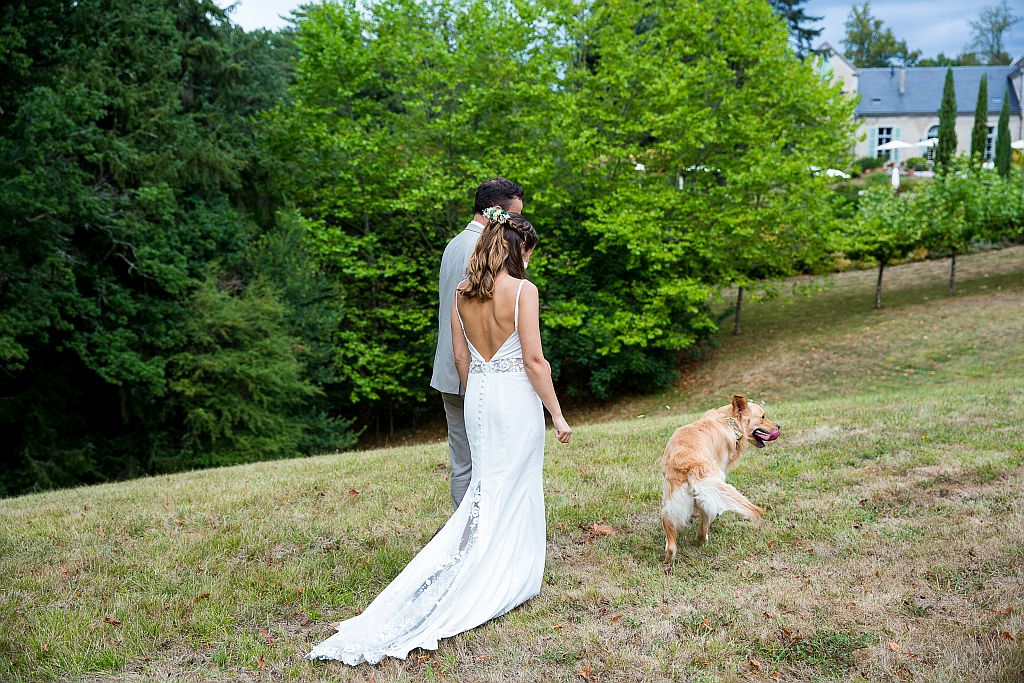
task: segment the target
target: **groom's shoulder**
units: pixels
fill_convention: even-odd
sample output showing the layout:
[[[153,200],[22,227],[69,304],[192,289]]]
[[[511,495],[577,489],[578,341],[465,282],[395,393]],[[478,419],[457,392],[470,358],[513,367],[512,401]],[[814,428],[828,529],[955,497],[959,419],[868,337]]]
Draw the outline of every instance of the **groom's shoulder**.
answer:
[[[445,257],[451,255],[457,252],[462,252],[475,246],[477,239],[479,235],[469,230],[464,229],[453,237],[451,239],[446,246],[444,253]]]

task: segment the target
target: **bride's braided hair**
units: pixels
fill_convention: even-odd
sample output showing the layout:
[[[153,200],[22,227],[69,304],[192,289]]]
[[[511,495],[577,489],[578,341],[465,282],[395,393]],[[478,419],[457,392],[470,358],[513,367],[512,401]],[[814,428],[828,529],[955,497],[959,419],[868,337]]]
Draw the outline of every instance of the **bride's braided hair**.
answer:
[[[488,224],[483,231],[469,260],[466,282],[460,289],[465,298],[487,300],[493,296],[494,283],[497,276],[503,268],[513,277],[519,279],[525,278],[525,269],[522,257],[523,250],[529,252],[537,246],[539,239],[534,226],[520,214],[501,211]]]

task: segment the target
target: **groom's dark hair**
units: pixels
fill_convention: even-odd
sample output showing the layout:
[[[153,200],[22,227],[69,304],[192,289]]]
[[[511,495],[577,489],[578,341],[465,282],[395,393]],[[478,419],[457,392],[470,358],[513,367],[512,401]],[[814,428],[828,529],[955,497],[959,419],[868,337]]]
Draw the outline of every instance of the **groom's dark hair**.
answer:
[[[509,210],[512,200],[516,198],[523,200],[523,189],[519,184],[502,177],[496,177],[483,182],[478,187],[476,191],[474,209],[475,213],[481,213],[484,209],[494,206],[498,206],[507,211]]]

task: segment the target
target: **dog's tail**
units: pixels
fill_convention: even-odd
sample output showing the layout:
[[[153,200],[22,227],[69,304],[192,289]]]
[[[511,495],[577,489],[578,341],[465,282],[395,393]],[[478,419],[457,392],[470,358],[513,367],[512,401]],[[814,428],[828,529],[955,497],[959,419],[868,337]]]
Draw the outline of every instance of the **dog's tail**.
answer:
[[[759,519],[763,513],[763,509],[753,504],[731,485],[720,479],[709,478],[707,479],[690,479],[689,484],[698,503],[707,515],[712,519],[727,511],[733,511],[750,519]]]

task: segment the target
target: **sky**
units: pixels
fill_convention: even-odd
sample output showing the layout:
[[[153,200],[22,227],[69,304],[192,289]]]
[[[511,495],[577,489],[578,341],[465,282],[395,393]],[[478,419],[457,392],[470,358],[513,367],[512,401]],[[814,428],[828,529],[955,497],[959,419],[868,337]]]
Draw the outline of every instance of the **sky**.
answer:
[[[923,57],[934,56],[940,52],[953,56],[961,52],[970,40],[970,22],[983,6],[995,4],[997,0],[875,0],[871,4],[872,15],[883,20],[885,26],[892,29],[898,39],[906,40],[910,48],[921,50]],[[247,30],[253,30],[260,27],[275,29],[287,24],[280,17],[299,5],[298,0],[235,0],[236,8],[230,15],[233,21]],[[808,0],[804,6],[808,15],[823,17],[817,25],[825,30],[820,38],[842,51],[841,41],[845,33],[844,24],[852,5],[852,0]],[[1024,55],[1024,20],[1011,29],[1007,37],[1007,51],[1014,58]],[[1009,5],[1020,15],[1024,15],[1024,0],[1010,0]],[[226,7],[232,4],[232,0],[216,0],[219,6]]]

